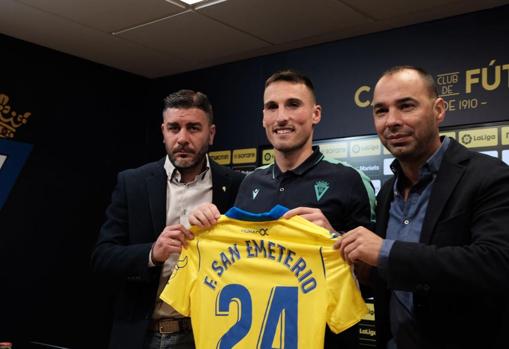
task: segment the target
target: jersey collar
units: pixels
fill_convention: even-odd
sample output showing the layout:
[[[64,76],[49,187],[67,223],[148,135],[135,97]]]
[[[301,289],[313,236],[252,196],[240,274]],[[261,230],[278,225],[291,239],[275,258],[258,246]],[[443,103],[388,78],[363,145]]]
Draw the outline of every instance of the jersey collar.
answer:
[[[303,163],[293,170],[289,170],[283,173],[277,165],[275,161],[272,167],[272,174],[273,180],[287,173],[291,173],[300,176],[307,172],[307,171],[315,166],[323,159],[324,155],[320,151],[318,146],[313,146],[313,152]]]

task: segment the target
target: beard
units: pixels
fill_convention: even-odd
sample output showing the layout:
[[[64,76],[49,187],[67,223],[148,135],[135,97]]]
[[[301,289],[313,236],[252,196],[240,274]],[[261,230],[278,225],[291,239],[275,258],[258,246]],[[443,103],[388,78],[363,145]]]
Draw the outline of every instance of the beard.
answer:
[[[180,147],[172,151],[167,151],[168,155],[170,161],[177,170],[181,171],[183,170],[194,169],[203,165],[203,161],[208,150],[208,145],[205,145],[197,151],[195,151],[185,148]],[[183,151],[187,152],[185,157],[176,156],[175,154]]]

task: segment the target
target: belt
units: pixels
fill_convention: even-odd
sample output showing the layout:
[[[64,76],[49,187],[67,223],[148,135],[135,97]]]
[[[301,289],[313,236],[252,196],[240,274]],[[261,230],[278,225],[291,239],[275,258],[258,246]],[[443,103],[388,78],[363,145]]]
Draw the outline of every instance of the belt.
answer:
[[[192,330],[191,322],[191,318],[181,318],[175,319],[167,318],[165,319],[153,320],[151,324],[151,331],[156,332],[163,334],[171,334],[186,331]]]

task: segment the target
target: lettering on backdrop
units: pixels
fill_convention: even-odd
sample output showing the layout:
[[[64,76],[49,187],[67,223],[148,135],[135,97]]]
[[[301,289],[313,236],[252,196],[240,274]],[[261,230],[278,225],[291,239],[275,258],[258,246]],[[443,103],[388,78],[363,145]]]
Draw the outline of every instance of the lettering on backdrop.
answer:
[[[463,71],[456,71],[437,74],[435,80],[438,86],[439,94],[446,102],[446,109],[450,112],[479,109],[484,105],[488,104],[488,100],[479,96],[480,91],[491,92],[509,88],[509,63],[497,64],[496,59],[491,59],[485,67],[474,68]],[[362,85],[355,90],[353,96],[355,105],[360,108],[366,108],[372,106],[372,87],[368,85]]]

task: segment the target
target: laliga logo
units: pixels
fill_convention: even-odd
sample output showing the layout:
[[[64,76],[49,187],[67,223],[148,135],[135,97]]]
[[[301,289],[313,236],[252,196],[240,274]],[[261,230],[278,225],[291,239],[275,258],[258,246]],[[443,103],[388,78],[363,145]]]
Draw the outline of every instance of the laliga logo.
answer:
[[[19,127],[27,123],[28,119],[32,113],[26,112],[22,114],[17,112],[13,110],[9,104],[9,97],[4,94],[0,94],[0,138],[13,138],[16,131]]]

